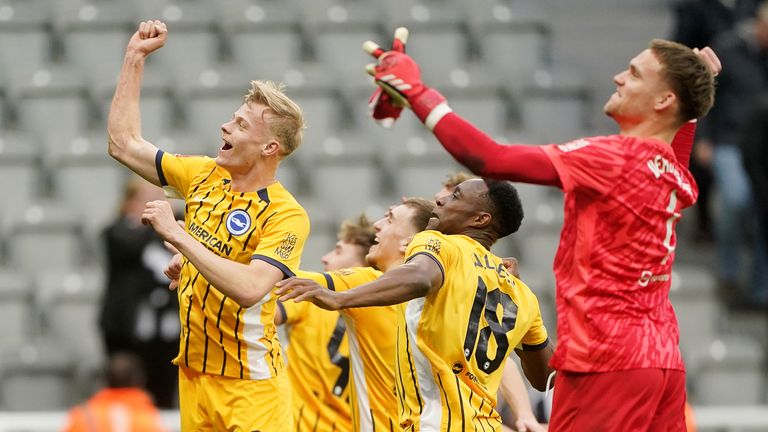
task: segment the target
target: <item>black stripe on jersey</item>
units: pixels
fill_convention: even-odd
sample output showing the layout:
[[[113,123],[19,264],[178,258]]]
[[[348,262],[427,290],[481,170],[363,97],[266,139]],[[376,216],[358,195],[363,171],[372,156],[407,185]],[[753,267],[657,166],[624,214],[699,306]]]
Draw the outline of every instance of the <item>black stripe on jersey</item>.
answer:
[[[241,250],[245,251],[247,247],[254,232],[256,231],[257,227],[256,223],[255,223],[267,209],[269,206],[270,202],[266,200],[266,204],[263,209],[258,212],[254,220],[254,222],[253,226],[246,239],[243,243],[243,249]],[[249,205],[250,207],[250,203],[249,201]]]
[[[442,276],[442,280],[440,286],[441,288],[445,281],[445,271],[442,264],[437,259],[437,258],[430,254],[426,252],[418,252],[408,257],[405,261],[406,263],[413,259],[415,257],[420,255],[424,255],[428,257],[434,261],[438,266],[441,272]]]
[[[291,270],[283,263],[272,258],[260,254],[252,255],[252,260],[261,260],[266,262],[272,265],[280,270],[284,274],[284,278],[287,278],[295,276],[295,273]]]
[[[275,377],[278,373],[277,369],[275,365],[275,360],[276,362],[277,358],[274,354],[275,350],[275,346],[270,339],[265,339],[265,342],[269,344],[268,353],[272,360],[271,365],[273,368],[275,375]]]
[[[522,344],[522,346],[523,350],[528,351],[539,351],[545,348],[546,348],[549,343],[548,337],[545,341],[539,344],[533,345]]]
[[[189,368],[189,362],[188,357],[189,351],[190,331],[191,333],[190,324],[190,319],[192,304],[193,296],[191,293],[189,296],[189,301],[186,320],[187,326],[186,330],[185,353],[185,366]]]
[[[179,289],[179,296],[183,295],[184,293],[190,285],[190,284],[194,285],[194,282],[195,278],[189,278],[184,286],[180,291]],[[183,259],[182,268],[181,266],[182,273],[185,266],[189,267],[189,263],[190,262],[185,259]],[[198,274],[196,275],[199,275],[199,271]]]
[[[214,167],[205,178],[203,181],[198,183],[195,187],[190,193],[189,196],[193,195],[203,183],[205,183],[211,175],[212,174],[215,172],[216,168],[217,167]]]
[[[262,228],[263,230],[266,224],[267,224],[268,220],[276,214],[279,212],[275,211],[266,218],[262,224]]]
[[[479,412],[482,416],[483,414],[482,409],[484,405],[485,400],[482,397],[481,399],[481,404],[479,408]],[[478,422],[483,430],[485,432],[487,431],[483,425],[481,420],[478,421]]]
[[[371,417],[372,427],[372,431],[375,432],[376,430],[375,418],[373,413],[372,409],[369,409]]]
[[[299,410],[299,412],[298,416],[296,420],[296,425],[297,431],[300,430],[301,421],[303,416],[303,412],[305,405],[302,405]]]
[[[443,385],[441,377],[439,373],[437,373],[438,382],[446,403],[446,407],[448,412],[448,422],[446,432],[450,432],[451,428],[452,416],[450,407],[450,403],[448,399],[447,393]]]
[[[405,327],[406,335],[406,351],[408,359],[412,381],[414,385],[414,389],[416,393],[418,404],[419,402],[419,415],[421,415],[423,411],[423,407],[422,400],[418,386],[417,382],[417,378],[414,369],[414,365],[411,353],[410,341],[408,337],[408,328],[407,323]]]
[[[199,202],[198,208],[196,209],[194,213],[193,218],[197,219],[197,214],[204,202],[208,197],[211,193],[214,190],[212,189],[211,188]]]
[[[476,426],[475,425],[475,421],[477,418],[478,412],[476,408],[474,408],[472,404],[472,399],[474,395],[474,391],[470,388],[470,395],[468,401],[469,406],[473,407],[473,410],[474,411],[472,419],[473,430],[476,432],[477,430]],[[482,428],[482,423],[481,426]]]
[[[326,288],[331,289],[329,290],[335,291],[335,285],[334,281],[332,277],[329,273],[324,272],[320,273],[323,275],[326,281]]]
[[[221,217],[220,219],[219,217],[219,223],[218,223],[216,228],[213,233],[216,234],[217,234],[222,224],[225,219],[225,217]],[[224,213],[228,213],[229,210],[231,210],[233,204],[235,199],[234,196],[231,196],[232,200]]]
[[[316,432],[318,427],[319,420],[320,414],[320,413],[318,410],[316,417],[312,430],[314,432]]]
[[[227,198],[227,194],[223,194],[221,200],[216,203],[209,212],[207,217],[206,218],[201,224],[205,224],[209,220],[212,213],[220,203],[224,201]]]
[[[236,321],[234,329],[234,335],[237,342],[237,354],[238,362],[240,369],[240,379],[243,379],[244,375],[244,370],[242,361],[241,356],[241,342],[238,336],[238,330],[240,323],[240,314],[243,308],[240,306],[237,311],[236,316]]]
[[[162,160],[165,153],[163,150],[158,149],[155,158],[155,164],[159,180],[161,186],[167,186],[168,184],[163,172],[162,167]]]
[[[402,370],[400,366],[400,350],[396,348],[396,363],[395,365],[396,369],[395,371],[399,379],[399,383],[396,379],[396,391],[400,405],[400,412],[405,414],[405,404],[404,399],[405,395],[404,382],[402,376]],[[400,333],[398,330],[396,338],[396,347],[399,347],[401,344],[400,337]]]
[[[394,425],[393,425],[391,417],[389,419],[390,428],[390,432],[394,432]]]
[[[457,394],[458,394],[461,411],[461,425],[462,423],[461,431],[465,431],[465,416],[462,396],[461,393],[461,388],[459,380],[457,375],[454,375],[456,382],[457,390]]]
[[[222,312],[227,298],[225,295],[222,299],[217,317],[216,326],[220,333],[219,343],[222,348],[222,353],[223,359],[222,363],[221,376],[224,376],[226,368],[226,363],[227,359],[226,352],[223,341],[223,331],[220,327],[220,323]]]
[[[247,212],[252,204],[252,200],[249,200],[247,205],[244,210],[246,212]],[[227,242],[230,242],[232,238],[232,234],[230,231]],[[245,193],[241,191],[240,195],[241,199],[243,197]],[[249,233],[249,237],[250,239],[250,235]],[[247,242],[244,243],[247,244]]]
[[[202,372],[206,374],[207,359],[209,340],[207,333],[207,314],[203,313],[204,317],[203,322],[203,330],[205,343],[204,346],[204,352]],[[205,312],[207,298],[210,292],[211,285],[207,283],[205,294],[202,301],[202,311]]]

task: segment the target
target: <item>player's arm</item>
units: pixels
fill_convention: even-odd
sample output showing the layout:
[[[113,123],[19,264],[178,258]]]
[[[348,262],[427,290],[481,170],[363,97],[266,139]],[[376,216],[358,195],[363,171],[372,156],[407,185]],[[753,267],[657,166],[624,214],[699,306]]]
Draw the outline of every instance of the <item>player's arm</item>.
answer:
[[[155,160],[158,150],[154,145],[144,139],[141,135],[141,128],[139,104],[141,83],[146,59],[150,54],[164,45],[167,37],[167,29],[164,23],[157,21],[147,21],[141,23],[127,45],[124,61],[120,74],[108,117],[108,149],[109,155],[155,185],[161,186],[156,167]]]
[[[247,308],[257,303],[268,294],[278,281],[284,278],[282,270],[262,260],[252,260],[250,264],[242,264],[217,255],[209,250],[201,243],[179,226],[174,217],[170,205],[167,201],[153,201],[148,204],[142,216],[142,222],[151,224],[158,234],[166,241],[170,243],[183,255],[187,258],[211,285],[243,307]]]
[[[297,302],[304,301],[310,301],[323,309],[336,310],[360,307],[393,305],[403,303],[415,298],[424,297],[442,287],[444,277],[441,267],[431,258],[425,255],[416,255],[406,263],[388,271],[375,280],[347,291],[339,292],[328,290],[310,279],[292,278],[278,282],[276,293],[282,302],[293,299]]]
[[[502,396],[509,406],[515,419],[515,425],[517,430],[523,430],[531,432],[545,430],[539,424],[533,412],[527,389],[517,366],[514,362],[508,359],[506,362],[499,388]]]
[[[546,391],[546,383],[550,373],[554,371],[549,365],[550,358],[552,357],[554,350],[553,344],[547,339],[545,346],[532,349],[516,349],[515,352],[520,358],[523,371],[526,377],[535,389],[542,391]]]
[[[386,91],[398,104],[410,107],[417,116],[434,134],[450,154],[474,173],[478,175],[520,182],[559,186],[560,182],[557,172],[547,156],[537,146],[515,145],[501,145],[471,124],[452,112],[444,97],[437,91],[424,85],[421,80],[419,67],[413,59],[400,50],[395,49],[385,52],[373,42],[368,41],[364,45],[364,49],[379,60],[377,65],[369,65],[368,70],[374,77],[378,85]]]

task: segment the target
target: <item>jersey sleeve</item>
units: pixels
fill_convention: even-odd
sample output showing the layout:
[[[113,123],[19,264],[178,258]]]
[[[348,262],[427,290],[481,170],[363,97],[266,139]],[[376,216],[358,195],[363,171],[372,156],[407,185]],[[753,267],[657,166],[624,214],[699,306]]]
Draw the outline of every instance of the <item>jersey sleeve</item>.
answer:
[[[288,325],[292,325],[302,320],[306,313],[307,308],[312,306],[310,302],[303,302],[288,301],[284,302],[278,302],[279,307],[281,308],[284,316],[283,324]]]
[[[296,205],[279,209],[277,213],[268,219],[261,228],[261,237],[252,257],[253,260],[262,260],[276,267],[282,271],[285,277],[291,277],[295,275],[299,267],[301,255],[307,238],[309,234],[309,220],[307,214],[297,203]]]
[[[327,288],[339,292],[344,292],[374,280],[382,273],[374,271],[370,268],[360,267],[353,267],[355,268],[350,268],[321,273],[326,278],[327,284]]]
[[[421,255],[431,258],[439,267],[443,277],[443,284],[445,281],[446,268],[450,268],[451,263],[454,262],[456,251],[454,245],[447,240],[442,234],[436,231],[431,230],[418,233],[407,247],[405,256],[406,256],[405,262],[409,261],[417,256]]]
[[[543,322],[540,309],[538,303],[534,295],[531,304],[531,305],[535,306],[536,316],[532,324],[522,339],[519,349],[526,351],[535,351],[540,350],[546,347],[548,343],[548,334]]]
[[[161,185],[165,191],[167,197],[174,198],[187,199],[189,195],[189,187],[195,177],[204,169],[214,170],[215,166],[211,158],[204,156],[182,156],[166,153],[161,150],[158,150],[155,161],[158,175]]]
[[[577,189],[591,190],[599,194],[604,194],[615,186],[625,164],[626,156],[619,135],[610,137],[599,137],[585,138],[558,145],[554,144],[543,146],[542,149],[552,162],[558,173],[562,187],[565,192],[571,192]]]

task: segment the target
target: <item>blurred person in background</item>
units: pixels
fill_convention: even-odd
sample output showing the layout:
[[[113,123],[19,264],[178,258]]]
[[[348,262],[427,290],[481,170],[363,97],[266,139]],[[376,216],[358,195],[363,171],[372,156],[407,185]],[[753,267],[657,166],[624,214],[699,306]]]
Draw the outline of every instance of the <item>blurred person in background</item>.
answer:
[[[675,19],[672,34],[672,40],[692,48],[701,48],[712,45],[715,39],[720,35],[732,29],[737,23],[754,16],[759,0],[684,0],[675,3],[673,9]],[[711,212],[711,193],[713,184],[712,161],[712,143],[706,139],[697,139],[694,144],[693,153],[690,164],[690,169],[699,188],[699,196],[697,202],[694,206],[696,214],[696,230],[694,234],[694,240],[710,242],[714,239]]]
[[[141,361],[137,356],[129,353],[120,352],[111,356],[105,369],[106,387],[99,391],[84,403],[71,409],[68,415],[67,423],[61,432],[161,432],[165,431],[161,423],[160,415],[149,394],[144,391],[145,377]]]
[[[717,103],[700,125],[699,137],[712,143],[712,167],[718,195],[715,231],[718,261],[717,272],[720,293],[727,303],[738,306],[762,300],[768,289],[768,259],[763,242],[750,242],[748,234],[757,232],[757,222],[754,209],[755,199],[743,162],[743,157],[739,143],[739,134],[744,126],[744,121],[760,95],[768,91],[768,2],[761,2],[755,18],[741,23],[730,31],[718,37],[713,46],[725,67],[718,76]],[[742,258],[745,251],[749,251],[750,259],[746,264]]]
[[[103,232],[102,236],[105,248],[107,284],[101,307],[99,323],[108,357],[120,352],[130,352],[140,356],[148,381],[148,389],[159,407],[168,408],[174,407],[178,372],[171,362],[178,348],[179,335],[178,310],[178,299],[165,288],[169,281],[162,272],[171,255],[153,229],[141,223],[141,215],[147,202],[163,199],[163,190],[134,175],[126,183],[118,217]]]

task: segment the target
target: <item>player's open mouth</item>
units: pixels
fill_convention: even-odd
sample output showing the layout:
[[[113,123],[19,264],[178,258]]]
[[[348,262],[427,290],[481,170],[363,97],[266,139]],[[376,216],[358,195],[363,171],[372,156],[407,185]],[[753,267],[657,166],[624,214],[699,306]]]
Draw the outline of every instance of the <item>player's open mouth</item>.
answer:
[[[223,141],[223,146],[222,144],[221,150],[228,150],[232,148],[231,143],[230,145],[227,141]]]

